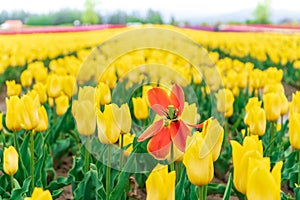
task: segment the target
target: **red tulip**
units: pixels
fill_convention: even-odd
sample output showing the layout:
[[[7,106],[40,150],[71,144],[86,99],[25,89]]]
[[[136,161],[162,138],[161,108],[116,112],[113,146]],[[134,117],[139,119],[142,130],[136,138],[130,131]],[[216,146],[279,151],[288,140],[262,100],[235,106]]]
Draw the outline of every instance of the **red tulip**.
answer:
[[[184,152],[186,144],[186,139],[190,134],[190,130],[188,126],[196,128],[201,128],[203,124],[197,125],[192,125],[185,123],[181,117],[184,107],[184,94],[182,89],[179,85],[175,84],[172,88],[170,95],[164,90],[160,88],[153,88],[148,91],[147,95],[150,106],[159,116],[162,116],[162,118],[150,125],[138,139],[139,142],[143,141],[147,139],[151,138],[148,144],[148,152],[152,155],[157,159],[161,160],[166,158],[170,152],[172,143],[181,151]]]

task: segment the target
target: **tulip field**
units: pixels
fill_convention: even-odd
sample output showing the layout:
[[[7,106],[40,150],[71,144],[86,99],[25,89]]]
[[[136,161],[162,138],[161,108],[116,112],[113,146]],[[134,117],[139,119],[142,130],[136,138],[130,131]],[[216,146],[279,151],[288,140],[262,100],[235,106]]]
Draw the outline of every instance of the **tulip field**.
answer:
[[[106,28],[101,30],[12,34],[0,34],[0,83],[1,87],[0,122],[0,199],[27,200],[72,199],[79,200],[130,200],[134,199],[161,200],[215,199],[266,200],[300,200],[300,33],[234,32],[210,32],[164,25],[145,25],[141,26]]]

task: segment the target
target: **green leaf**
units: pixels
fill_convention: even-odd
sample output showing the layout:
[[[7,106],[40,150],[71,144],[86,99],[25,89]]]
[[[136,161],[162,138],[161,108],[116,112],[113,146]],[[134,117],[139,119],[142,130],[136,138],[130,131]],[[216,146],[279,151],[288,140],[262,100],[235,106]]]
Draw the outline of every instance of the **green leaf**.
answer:
[[[69,177],[58,177],[56,181],[53,181],[45,188],[51,191],[51,193],[56,190],[60,189],[70,184],[71,184],[72,179],[69,175]]]
[[[184,185],[187,179],[186,174],[186,169],[187,168],[183,167],[181,176],[179,181],[176,186],[175,191],[175,195],[176,199],[184,199],[185,195],[186,195],[186,191],[185,190]]]
[[[28,178],[24,180],[23,185],[20,189],[15,189],[13,190],[11,195],[11,199],[22,199],[26,196],[25,195],[29,190],[31,180],[29,176]]]
[[[64,138],[66,139],[58,140],[52,145],[52,153],[54,158],[55,158],[61,155],[62,154],[64,153],[62,152],[67,152],[67,151],[71,145],[71,141],[70,138]]]
[[[230,200],[231,192],[231,190],[233,182],[232,177],[232,173],[230,173],[226,188],[225,192],[223,196],[223,200]]]

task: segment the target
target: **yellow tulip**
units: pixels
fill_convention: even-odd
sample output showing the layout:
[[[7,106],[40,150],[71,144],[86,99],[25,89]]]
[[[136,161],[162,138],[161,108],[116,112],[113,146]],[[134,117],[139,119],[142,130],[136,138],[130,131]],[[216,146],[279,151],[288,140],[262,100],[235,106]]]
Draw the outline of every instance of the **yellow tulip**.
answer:
[[[70,98],[77,92],[77,88],[76,79],[74,76],[68,75],[67,76],[63,76],[61,82],[62,80],[62,89],[65,94]]]
[[[289,126],[289,135],[291,146],[299,150],[300,150],[300,113],[293,113],[293,114],[289,116],[289,121],[290,119]]]
[[[20,78],[22,86],[27,87],[31,86],[32,82],[33,76],[31,72],[32,71],[26,70],[24,70],[21,74]]]
[[[265,132],[266,128],[266,117],[265,112],[263,108],[257,106],[253,106],[252,109],[247,112],[245,118],[245,122],[249,127],[250,134],[262,136]]]
[[[48,103],[51,108],[53,108],[54,104],[54,99],[50,97],[48,99]]]
[[[118,107],[116,104],[108,104],[110,105],[105,105],[104,110],[104,112],[101,112],[98,108],[96,111],[97,117],[97,121],[98,137],[101,143],[106,144],[113,144],[117,142],[121,131],[120,128],[117,123],[117,119]]]
[[[132,152],[133,148],[133,141],[135,137],[135,134],[125,133],[127,134],[123,134],[123,147],[127,146],[128,145],[130,146],[124,151],[124,155],[126,156],[130,156],[128,155]],[[121,147],[121,143],[119,142],[119,147]],[[121,134],[119,140],[120,141],[121,141]]]
[[[36,128],[34,129],[37,131],[41,131],[39,132],[46,131],[48,127],[48,116],[46,110],[44,106],[41,106],[38,108],[38,112],[39,122]]]
[[[3,123],[2,119],[3,115],[0,111],[0,132],[3,128],[3,124],[1,123]]]
[[[89,136],[94,134],[96,127],[96,114],[95,112],[93,103],[87,100],[82,100],[84,101],[74,101],[72,106],[73,114],[74,117],[76,122],[78,132],[83,136]]]
[[[258,69],[254,69],[250,74],[249,79],[249,83],[250,87],[252,87],[254,89],[259,89],[264,87],[264,86],[266,75],[264,72]]]
[[[237,84],[240,89],[242,89],[246,88],[248,82],[247,79],[248,81],[248,76],[246,72],[240,72],[237,76]]]
[[[246,112],[248,112],[255,106],[261,107],[262,101],[258,101],[258,98],[257,97],[253,97],[249,99],[247,104],[245,108]]]
[[[197,124],[198,120],[199,122],[200,116],[198,113],[197,108],[195,103],[191,104],[188,104],[186,101],[184,104],[184,108],[181,115],[182,120],[186,123],[191,124]]]
[[[132,98],[133,106],[134,116],[135,114],[136,119],[143,120],[147,118],[149,114],[148,107],[148,106],[145,99],[140,97],[136,97],[138,98]]]
[[[248,170],[249,158],[255,158],[262,159],[263,157],[263,150],[262,141],[258,139],[258,135],[252,135],[250,136],[246,136],[243,142],[243,146],[236,141],[231,140],[232,152],[232,157],[234,169],[233,181],[235,186],[238,191],[244,194],[246,194],[246,190],[248,177]]]
[[[38,93],[39,97],[40,104],[41,103],[45,103],[47,101],[46,86],[44,84],[40,83],[36,83],[33,87],[33,91],[34,90]]]
[[[284,93],[280,93],[279,96],[280,100],[281,110],[280,114],[281,116],[285,115],[288,111],[289,107],[289,103],[287,98]]]
[[[220,89],[216,95],[217,101],[217,109],[219,112],[224,113],[226,117],[230,117],[231,116],[233,112],[233,108],[234,98],[233,93],[228,89]]]
[[[58,97],[55,100],[56,107],[56,111],[57,115],[61,116],[62,115],[66,112],[69,106],[69,100],[68,96],[64,95],[62,95]]]
[[[152,171],[146,181],[147,200],[174,200],[175,198],[175,186],[176,172],[174,171],[168,173],[168,167],[167,165],[163,166],[164,165],[157,164],[157,165]]]
[[[7,128],[13,131],[17,131],[22,129],[21,125],[22,121],[21,115],[20,114],[20,110],[23,109],[22,103],[20,98],[17,96],[13,96],[8,99],[7,97],[6,100],[6,124]]]
[[[95,88],[90,86],[85,86],[79,89],[78,97],[78,101],[82,101],[87,100],[94,104],[95,92]]]
[[[280,200],[281,182],[281,173],[282,165],[283,165],[282,161],[276,163],[271,173],[270,170],[270,160],[269,158],[261,160],[253,159],[255,158],[250,158],[249,161],[249,167],[247,187],[246,194],[248,200],[266,200],[264,199]]]
[[[270,83],[280,83],[282,79],[283,75],[283,71],[282,69],[278,69],[274,67],[271,67],[267,68],[265,72],[266,72],[268,79],[265,79]]]
[[[31,197],[27,197],[23,200],[52,200],[52,198],[51,194],[49,190],[44,190],[41,188],[35,187],[34,189]]]
[[[183,157],[183,163],[186,168],[188,177],[191,183],[195,185],[200,186],[206,185],[212,180],[214,172],[213,163],[219,156],[223,140],[224,135],[224,131],[216,119],[212,118],[204,122],[204,126],[202,132],[195,132],[193,136],[187,138],[187,148],[185,153]]]
[[[280,98],[278,93],[267,93],[269,94],[264,94],[263,99],[264,103],[264,107],[266,114],[266,119],[269,121],[276,121],[279,119],[281,112],[281,103]]]
[[[292,96],[292,100],[290,104],[290,115],[292,115],[294,113],[300,113],[300,91],[296,91],[296,93],[293,93]]]
[[[147,94],[149,90],[153,88],[151,85],[143,85],[142,92],[142,98],[146,100],[144,101],[146,101],[148,106],[150,105],[148,101]]]
[[[15,80],[11,80],[13,81],[6,81],[7,92],[7,96],[11,97],[12,96],[19,96],[22,90],[22,89],[21,85],[16,83]]]
[[[19,156],[16,150],[13,146],[9,146],[8,148],[4,148],[3,159],[3,168],[5,173],[9,175],[14,175],[18,170],[18,160]]]
[[[100,82],[97,87],[95,93],[95,102],[97,107],[99,107],[101,105],[109,104],[111,101],[111,93],[110,89],[107,84],[106,84],[102,82]]]
[[[131,129],[132,121],[130,111],[128,105],[129,104],[123,104],[119,109],[118,113],[116,113],[117,121],[118,124],[122,134],[125,133],[129,133]]]
[[[275,92],[276,93],[284,93],[284,88],[282,84],[280,83],[272,83],[265,85],[264,90],[264,92],[263,90],[264,94]]]
[[[38,95],[34,98],[33,98],[28,95],[24,95],[21,99],[22,105],[21,110],[20,108],[19,113],[21,117],[22,122],[21,123],[21,127],[26,130],[31,130],[35,129],[38,125],[39,121],[39,115],[38,110],[40,106],[39,99]]]
[[[55,75],[50,75],[49,77],[48,75],[46,87],[47,88],[47,92],[48,96],[54,98],[58,97],[61,93],[62,89],[61,78],[59,76]]]

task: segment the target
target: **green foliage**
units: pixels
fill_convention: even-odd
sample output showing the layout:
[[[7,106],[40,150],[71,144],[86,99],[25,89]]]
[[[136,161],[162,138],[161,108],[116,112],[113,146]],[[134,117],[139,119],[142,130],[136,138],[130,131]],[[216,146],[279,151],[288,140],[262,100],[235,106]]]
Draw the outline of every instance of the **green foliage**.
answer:
[[[83,24],[98,24],[100,21],[100,19],[96,12],[95,13],[94,9],[96,5],[97,4],[95,0],[86,0],[85,3],[85,10],[82,15],[81,20]]]
[[[254,16],[254,20],[253,22],[257,24],[270,24],[271,22],[270,18],[271,12],[271,0],[264,0],[264,2],[262,3],[259,2],[253,14]]]

